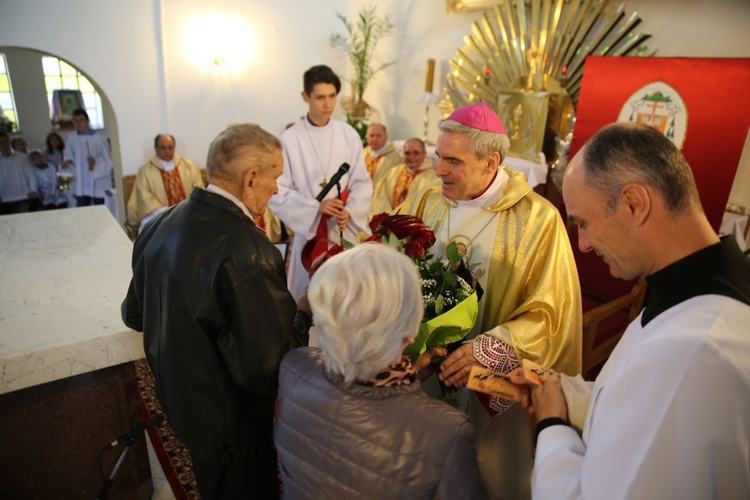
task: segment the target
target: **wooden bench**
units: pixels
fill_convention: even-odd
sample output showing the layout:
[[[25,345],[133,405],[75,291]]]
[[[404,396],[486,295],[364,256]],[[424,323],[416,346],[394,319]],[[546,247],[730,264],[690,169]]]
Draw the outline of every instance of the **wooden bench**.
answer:
[[[126,216],[124,226],[132,241],[137,235],[139,228],[130,226],[128,222],[128,202],[131,196],[136,178],[136,175],[126,175],[122,177],[123,183],[123,189],[125,209]],[[208,185],[207,177],[207,173],[205,169],[200,169],[201,174],[203,179],[204,185]]]
[[[136,175],[124,175],[123,178],[123,188],[125,205],[127,210],[127,204],[132,192],[136,177]],[[208,185],[207,174],[206,169],[200,169],[201,174],[203,179],[204,185]]]

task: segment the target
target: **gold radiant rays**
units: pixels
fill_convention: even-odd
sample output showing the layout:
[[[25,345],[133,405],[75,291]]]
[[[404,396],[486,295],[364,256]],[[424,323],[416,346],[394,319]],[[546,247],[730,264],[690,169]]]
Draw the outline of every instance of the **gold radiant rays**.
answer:
[[[636,12],[626,17],[624,1],[599,0],[502,0],[471,26],[471,34],[464,37],[464,43],[449,62],[450,71],[446,76],[446,85],[440,107],[445,117],[456,108],[481,100],[495,107],[501,90],[510,88],[547,89],[554,91],[558,84],[566,90],[575,104],[578,100],[585,58],[589,55],[623,56],[635,49],[650,36],[633,31],[641,20]]]

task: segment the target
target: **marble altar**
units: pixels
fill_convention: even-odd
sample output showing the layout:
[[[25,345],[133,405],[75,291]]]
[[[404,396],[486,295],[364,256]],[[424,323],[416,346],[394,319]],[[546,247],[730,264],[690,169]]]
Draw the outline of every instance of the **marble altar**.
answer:
[[[97,464],[97,453],[107,443],[143,422],[132,361],[143,357],[142,335],[124,326],[120,317],[120,305],[130,281],[132,244],[106,206],[93,206],[50,211],[0,216],[0,398],[0,498],[94,498],[102,483]],[[144,437],[140,435],[124,462],[110,490],[110,498],[149,498],[152,486]],[[101,464],[108,475],[121,451],[116,449],[106,453]]]

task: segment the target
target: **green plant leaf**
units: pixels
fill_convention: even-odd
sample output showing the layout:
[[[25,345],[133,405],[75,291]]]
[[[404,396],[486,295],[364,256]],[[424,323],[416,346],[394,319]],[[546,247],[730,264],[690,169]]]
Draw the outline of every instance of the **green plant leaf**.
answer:
[[[442,274],[444,283],[446,283],[452,287],[456,287],[457,286],[457,282],[452,272],[445,270]]]
[[[378,42],[384,37],[389,35],[394,26],[386,16],[382,18],[376,14],[376,5],[362,8],[356,16],[356,25],[352,25],[343,14],[337,12],[336,16],[345,27],[346,35],[336,33],[329,35],[329,45],[333,48],[341,50],[347,57],[354,71],[355,76],[352,80],[357,102],[361,102],[364,93],[374,75],[385,68],[395,63],[394,61],[377,66],[373,66],[373,59]]]
[[[344,238],[343,237],[340,239],[340,243],[344,249],[349,249],[354,248],[355,245]]]
[[[462,257],[458,249],[456,242],[452,240],[446,248],[446,254],[451,265],[456,265],[460,263],[462,259]]]
[[[397,237],[392,233],[388,236],[387,245],[389,246],[400,251],[401,246],[402,244],[398,237]]]
[[[439,295],[436,300],[434,306],[436,314],[438,315],[442,313],[444,305],[444,299],[442,295]]]

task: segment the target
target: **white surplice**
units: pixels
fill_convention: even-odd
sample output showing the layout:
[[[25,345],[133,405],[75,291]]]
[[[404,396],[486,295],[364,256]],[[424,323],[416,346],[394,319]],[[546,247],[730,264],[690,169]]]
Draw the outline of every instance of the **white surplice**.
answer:
[[[113,162],[111,158],[106,138],[96,133],[91,135],[78,133],[74,130],[66,137],[66,146],[64,150],[64,160],[71,160],[74,164],[75,174],[74,187],[76,196],[90,196],[98,198],[105,198],[108,194],[104,191],[112,189],[112,177]],[[87,156],[95,157],[95,164],[93,170],[89,170]]]
[[[750,307],[733,299],[716,295],[695,297],[670,308],[642,327],[640,316],[630,325],[594,384],[581,438],[571,427],[556,424],[542,431],[537,442],[533,497],[540,499],[608,498],[663,499],[750,498],[750,339]]]
[[[292,252],[289,265],[288,288],[297,301],[310,279],[300,260],[301,253],[305,243],[315,235],[321,216],[318,210],[320,204],[315,197],[321,192],[323,180],[330,181],[343,163],[351,165],[349,171],[341,179],[341,189],[349,191],[346,207],[351,217],[342,236],[350,242],[356,242],[358,232],[368,232],[367,216],[372,196],[372,182],[367,172],[364,160],[362,142],[356,131],[346,123],[331,119],[325,126],[319,127],[313,125],[304,117],[295,121],[294,125],[281,134],[284,161],[283,172],[278,181],[279,193],[271,198],[268,205],[293,232]],[[328,222],[328,240],[334,244],[340,241],[336,219],[330,218]],[[334,187],[324,198],[329,199],[337,197],[337,191]]]

